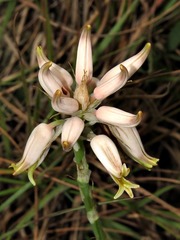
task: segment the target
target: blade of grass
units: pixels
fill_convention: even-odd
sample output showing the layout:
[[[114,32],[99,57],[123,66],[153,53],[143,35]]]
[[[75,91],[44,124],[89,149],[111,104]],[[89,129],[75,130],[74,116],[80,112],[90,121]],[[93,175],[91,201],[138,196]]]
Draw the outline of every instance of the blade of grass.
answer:
[[[18,224],[16,224],[15,228],[6,232],[7,233],[1,234],[0,240],[8,237],[12,238],[15,233],[19,231],[19,230],[24,228],[24,227],[32,225],[33,228],[33,221],[29,221],[34,217],[35,211],[34,206],[32,206],[32,208],[25,213]],[[49,202],[59,194],[64,193],[62,192],[67,191],[68,188],[60,185],[60,186],[57,187],[52,189],[52,191],[47,194],[43,199],[40,199],[39,204],[39,210],[43,208]],[[27,184],[32,186],[31,183],[29,183]]]
[[[4,211],[6,208],[7,208],[18,198],[25,192],[30,188],[32,187],[32,184],[30,183],[26,183],[24,186],[20,187],[18,191],[17,191],[3,203],[0,205],[0,212]]]
[[[107,37],[102,40],[99,44],[95,51],[93,56],[94,62],[96,62],[98,58],[108,46],[111,42],[113,38],[115,33],[119,32],[122,28],[129,15],[134,11],[139,1],[140,0],[135,0],[130,7],[124,14],[111,29],[107,34]]]
[[[8,1],[8,4],[4,15],[3,15],[4,17],[2,23],[1,21],[0,30],[0,42],[1,44],[1,40],[2,40],[5,29],[9,21],[12,16],[13,12],[15,9],[16,4],[16,0],[12,0],[14,1]],[[0,2],[2,2],[1,0]]]
[[[2,135],[2,139],[3,145],[2,143],[4,150],[4,155],[5,157],[10,159],[11,157],[11,145],[9,139],[9,138],[4,135]],[[3,113],[2,106],[0,106],[0,125],[4,131],[7,131],[8,128],[7,127],[5,119],[5,114]]]

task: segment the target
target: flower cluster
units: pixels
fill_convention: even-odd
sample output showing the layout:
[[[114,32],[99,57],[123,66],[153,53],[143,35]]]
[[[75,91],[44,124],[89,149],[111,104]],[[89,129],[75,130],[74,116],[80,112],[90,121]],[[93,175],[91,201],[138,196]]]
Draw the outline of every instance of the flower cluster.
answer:
[[[83,30],[78,45],[75,73],[75,88],[72,77],[66,70],[52,62],[46,57],[41,47],[37,47],[37,58],[40,70],[38,76],[40,85],[49,98],[53,109],[57,112],[66,116],[66,118],[48,124],[42,123],[37,126],[32,132],[27,142],[22,159],[16,164],[11,165],[14,169],[14,175],[22,173],[23,171],[28,170],[28,175],[31,182],[35,185],[33,177],[33,171],[42,163],[48,152],[51,144],[57,137],[61,135],[61,144],[64,151],[70,151],[82,134],[87,125],[90,126],[96,123],[106,124],[111,132],[117,139],[119,143],[127,155],[146,168],[150,169],[157,164],[158,159],[152,157],[147,154],[144,149],[139,135],[137,131],[136,126],[140,123],[142,115],[141,110],[136,114],[132,114],[116,108],[108,106],[104,106],[98,107],[105,98],[114,93],[124,86],[129,78],[139,69],[146,59],[150,50],[150,43],[147,43],[141,51],[132,57],[111,69],[99,80],[93,77],[92,48],[90,34],[91,26],[87,25]],[[114,198],[119,197],[125,190],[130,197],[133,197],[132,188],[136,188],[139,186],[125,179],[131,170],[126,167],[126,163],[122,164],[121,158],[115,145],[111,139],[105,135],[96,135],[91,133],[89,139],[92,150],[103,165],[120,188]]]

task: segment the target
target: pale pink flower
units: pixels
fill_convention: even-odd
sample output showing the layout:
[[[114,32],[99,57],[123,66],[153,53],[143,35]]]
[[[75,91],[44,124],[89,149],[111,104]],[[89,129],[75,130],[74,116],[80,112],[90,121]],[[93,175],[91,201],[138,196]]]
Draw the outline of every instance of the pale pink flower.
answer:
[[[34,129],[30,135],[26,144],[25,149],[23,155],[21,159],[18,163],[10,165],[15,169],[13,176],[21,173],[35,165],[35,168],[39,166],[42,162],[46,156],[49,150],[51,144],[54,139],[55,133],[55,132],[51,124],[42,123],[35,127]]]
[[[79,42],[77,51],[76,66],[75,74],[76,80],[76,82],[80,85],[82,80],[86,81],[86,83],[90,82],[92,78],[93,67],[92,58],[92,49],[90,35],[91,26],[90,25],[86,25],[81,34]]]
[[[69,96],[72,83],[73,83],[73,80],[71,76],[66,70],[54,63],[50,61],[49,60],[45,55],[41,47],[37,47],[37,56],[38,62],[40,69],[38,76],[40,85],[48,95],[52,98],[54,93],[57,91],[55,90],[61,89],[64,94],[65,95]]]
[[[132,127],[136,126],[140,123],[141,119],[142,112],[140,110],[137,115],[132,114],[116,108],[107,106],[103,106],[97,109],[95,113],[96,117],[99,121],[100,122],[105,124],[117,126],[121,127]]]
[[[109,126],[109,128],[114,136],[116,137],[119,143],[128,156],[146,168],[150,170],[153,166],[156,166],[159,159],[155,158],[150,156],[146,153],[141,140],[138,132],[136,128],[134,127],[129,128],[127,127],[123,127]]]
[[[149,54],[151,46],[151,44],[147,43],[143,49],[137,54],[118,65],[113,68],[107,72],[99,82],[97,86],[94,90],[94,97],[99,100],[102,100],[110,95],[114,93],[124,86],[129,78],[139,69],[146,59]]]
[[[118,191],[114,197],[115,199],[121,196],[125,190],[132,199],[133,195],[131,188],[135,188],[139,187],[139,186],[130,182],[123,177],[125,177],[129,174],[130,170],[131,169],[128,169],[124,163],[123,166],[117,149],[115,145],[112,140],[108,137],[104,135],[97,135],[91,140],[90,144],[93,151],[99,160],[103,165],[109,173],[113,179],[118,185],[119,186],[119,190]]]
[[[133,195],[131,188],[135,188],[139,186],[132,183],[124,178],[131,172],[122,162],[115,144],[107,136],[103,135],[95,136],[90,127],[97,122],[105,124],[109,127],[111,131],[127,154],[133,159],[144,166],[149,169],[156,164],[157,159],[151,157],[145,153],[142,143],[135,127],[141,122],[141,110],[135,115],[113,107],[105,106],[96,109],[103,99],[114,93],[124,86],[129,78],[139,69],[146,59],[150,50],[150,43],[147,43],[141,51],[132,57],[124,61],[110,70],[99,80],[93,77],[93,70],[92,49],[90,32],[91,28],[88,24],[83,30],[81,34],[78,46],[75,73],[75,87],[72,76],[66,70],[49,60],[45,55],[41,47],[37,47],[37,56],[38,64],[40,69],[38,74],[39,82],[41,86],[50,99],[52,107],[56,112],[70,116],[69,118],[55,121],[50,124],[41,124],[36,127],[31,134],[25,148],[23,156],[19,163],[11,165],[15,170],[14,174],[18,174],[28,169],[29,180],[34,184],[32,173],[35,168],[43,161],[49,150],[51,144],[61,133],[61,144],[64,151],[69,151],[73,148],[83,132],[83,138],[86,133],[88,139],[95,154],[110,174],[113,179],[118,185],[119,189],[114,198],[119,197],[125,190],[131,198]]]
[[[73,98],[67,97],[66,97],[62,94],[61,90],[57,90],[53,96],[53,98],[51,102],[52,108],[56,111],[63,114],[71,115],[79,110],[79,104],[77,100]]]
[[[76,117],[72,117],[67,119],[62,128],[61,141],[62,146],[64,151],[70,151],[80,136],[84,128],[84,123],[80,118]]]

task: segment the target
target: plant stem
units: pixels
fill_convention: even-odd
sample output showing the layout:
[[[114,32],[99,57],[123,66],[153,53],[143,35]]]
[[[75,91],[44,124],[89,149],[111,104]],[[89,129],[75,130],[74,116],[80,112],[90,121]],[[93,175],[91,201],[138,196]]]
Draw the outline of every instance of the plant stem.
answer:
[[[92,197],[91,189],[89,185],[90,176],[91,172],[87,163],[85,155],[84,147],[82,142],[78,142],[74,147],[75,158],[75,162],[77,167],[77,179],[80,190],[81,197],[85,207],[87,214],[88,221],[89,221],[92,227],[96,240],[106,240],[105,236],[98,214],[96,210],[96,207]]]

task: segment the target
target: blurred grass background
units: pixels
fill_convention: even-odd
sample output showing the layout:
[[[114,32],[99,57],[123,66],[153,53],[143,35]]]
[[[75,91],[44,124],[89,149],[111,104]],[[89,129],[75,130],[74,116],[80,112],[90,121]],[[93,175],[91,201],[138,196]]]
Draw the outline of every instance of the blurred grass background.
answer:
[[[98,204],[98,211],[102,220],[103,226],[110,240],[123,239],[157,240],[162,239],[180,239],[179,209],[180,157],[179,141],[180,137],[178,115],[180,111],[180,86],[179,82],[180,38],[180,2],[175,0],[110,0],[65,0],[18,0],[0,1],[0,216],[1,220],[0,229],[0,239],[24,240],[28,239],[41,240],[47,239],[52,240],[60,239],[65,240],[89,240],[94,238],[83,207],[76,182],[76,171],[72,153],[65,153],[61,151],[59,139],[54,143],[48,156],[42,165],[36,170],[35,175],[38,184],[35,188],[28,182],[27,175],[12,176],[12,169],[8,169],[9,164],[17,161],[21,158],[25,144],[30,132],[37,124],[48,120],[53,113],[48,98],[41,92],[37,77],[38,69],[35,51],[37,45],[41,45],[50,59],[73,73],[72,68],[74,68],[78,40],[83,25],[92,24],[92,34],[94,65],[94,77],[100,77],[112,67],[139,51],[147,41],[152,43],[152,49],[147,61],[125,87],[107,99],[103,103],[134,113],[143,110],[143,120],[139,127],[140,134],[143,140],[145,148],[150,155],[160,158],[160,162],[151,172],[144,170],[122,153],[122,158],[132,170],[130,179],[142,186],[135,191],[135,199],[131,200],[125,195],[116,201],[112,200],[117,187],[92,153],[88,144],[86,148],[88,161],[92,172],[91,176],[93,192],[93,196]],[[99,126],[95,126],[98,132]]]

